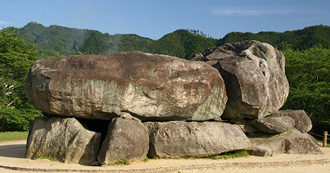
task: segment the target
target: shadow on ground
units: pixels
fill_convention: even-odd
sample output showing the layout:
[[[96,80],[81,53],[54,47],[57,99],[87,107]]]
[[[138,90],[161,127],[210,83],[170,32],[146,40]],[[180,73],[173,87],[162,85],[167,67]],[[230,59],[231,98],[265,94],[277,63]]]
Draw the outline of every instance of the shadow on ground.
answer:
[[[9,145],[4,145],[0,146],[0,157],[4,157],[19,158],[25,158],[25,154],[26,146],[25,144],[13,144]]]

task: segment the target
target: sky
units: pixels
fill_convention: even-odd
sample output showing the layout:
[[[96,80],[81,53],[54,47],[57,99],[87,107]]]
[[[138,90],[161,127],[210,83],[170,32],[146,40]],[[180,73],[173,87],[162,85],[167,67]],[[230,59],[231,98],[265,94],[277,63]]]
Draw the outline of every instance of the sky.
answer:
[[[82,29],[88,29],[97,30],[104,33],[115,34],[135,34],[153,39],[158,39],[167,34],[179,29],[192,29],[199,30],[213,38],[221,38],[230,32],[251,32],[255,33],[263,31],[270,31],[283,32],[289,30],[303,29],[304,27],[323,24],[324,25],[330,25],[330,0],[0,0],[0,29],[11,26],[18,27],[22,27],[30,22],[36,22],[45,26],[56,25]]]

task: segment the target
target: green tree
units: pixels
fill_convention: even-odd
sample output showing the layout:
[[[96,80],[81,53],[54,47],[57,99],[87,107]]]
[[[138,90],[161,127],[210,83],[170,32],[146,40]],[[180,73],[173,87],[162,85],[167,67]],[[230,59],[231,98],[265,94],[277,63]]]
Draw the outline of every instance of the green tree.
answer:
[[[7,28],[0,31],[0,131],[13,130],[28,130],[29,126],[34,117],[41,115],[28,103],[25,93],[24,88],[24,84],[26,76],[33,62],[38,59],[38,52],[35,46],[30,43],[25,41],[25,39],[17,35],[17,31],[12,29]]]
[[[3,77],[10,78],[16,80],[23,80],[28,71],[31,65],[37,58],[37,51],[36,47],[32,44],[27,42],[21,37],[17,37],[17,31],[13,30],[9,32],[9,29],[4,29],[0,31],[0,75]]]
[[[318,128],[319,124],[322,122],[330,122],[330,49],[326,49],[319,46],[315,46],[309,49],[301,51],[292,49],[286,43],[283,47],[283,52],[286,58],[286,74],[290,84],[290,89],[289,96],[286,103],[282,109],[304,109],[310,116],[314,124],[314,128]],[[326,128],[330,129],[329,124]]]

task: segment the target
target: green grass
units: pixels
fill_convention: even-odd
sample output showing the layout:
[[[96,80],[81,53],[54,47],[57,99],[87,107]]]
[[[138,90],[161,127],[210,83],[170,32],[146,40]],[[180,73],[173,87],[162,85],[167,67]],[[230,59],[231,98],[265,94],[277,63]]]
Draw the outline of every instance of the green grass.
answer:
[[[8,141],[21,140],[26,140],[28,136],[28,131],[23,131],[25,132],[0,132],[0,142]]]
[[[242,157],[248,157],[249,155],[248,151],[233,151],[235,152],[231,152],[220,154],[222,155],[217,155],[206,157],[206,158],[214,160],[225,159],[237,158]],[[180,158],[185,159],[205,159],[205,157],[194,157],[188,156],[184,156]]]
[[[119,160],[117,161],[113,163],[115,164],[109,164],[112,165],[130,165],[130,162],[125,160]]]
[[[237,158],[242,157],[248,157],[249,155],[248,151],[235,151],[237,152],[222,154],[223,155],[218,155],[209,157],[209,158],[214,160],[225,159]]]
[[[58,160],[49,156],[38,156],[33,158],[32,159],[32,160],[41,159],[47,159],[51,161],[58,161]]]
[[[146,162],[150,161],[149,160],[148,156],[147,158],[146,156],[143,161]]]

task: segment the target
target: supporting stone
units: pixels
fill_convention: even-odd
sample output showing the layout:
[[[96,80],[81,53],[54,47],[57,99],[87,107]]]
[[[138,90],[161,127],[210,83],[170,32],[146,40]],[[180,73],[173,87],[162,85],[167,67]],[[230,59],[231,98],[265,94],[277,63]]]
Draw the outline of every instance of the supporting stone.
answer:
[[[253,150],[251,150],[251,154],[253,155],[264,156],[272,156],[285,153],[290,154],[323,154],[321,150],[319,148],[317,143],[315,143],[315,138],[313,141],[313,137],[306,133],[302,133],[296,129],[292,129],[288,131],[281,134],[275,135],[266,135],[266,134],[251,138],[250,139],[254,146]]]
[[[148,156],[152,158],[165,158],[194,157],[206,157],[220,154],[226,152],[241,150],[249,150],[251,146],[251,143],[239,126],[221,122],[185,122],[174,121],[170,122],[151,122],[143,123],[149,128],[150,142],[150,148]]]
[[[103,142],[97,158],[100,163],[106,165],[111,164],[122,161],[126,162],[130,162],[136,160],[142,160],[146,157],[149,147],[149,138],[148,134],[147,129],[139,120],[118,118],[115,118],[109,125],[108,132],[104,141]]]
[[[96,132],[90,131],[86,129],[74,118],[50,117],[52,118],[37,118],[32,125],[27,142],[26,158],[35,158],[44,157],[54,159],[62,162],[69,163],[76,163],[88,165],[95,164],[97,154],[100,144],[101,134]]]

